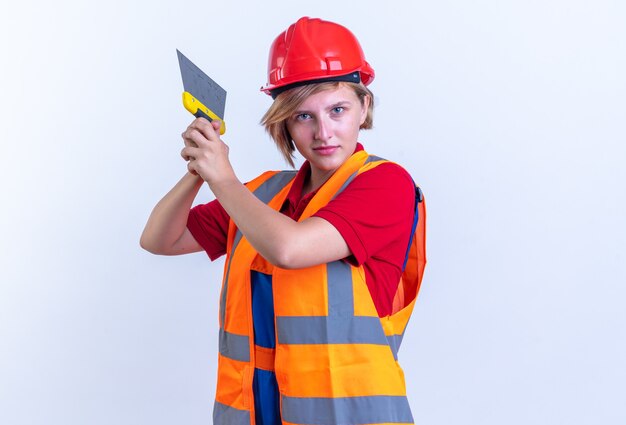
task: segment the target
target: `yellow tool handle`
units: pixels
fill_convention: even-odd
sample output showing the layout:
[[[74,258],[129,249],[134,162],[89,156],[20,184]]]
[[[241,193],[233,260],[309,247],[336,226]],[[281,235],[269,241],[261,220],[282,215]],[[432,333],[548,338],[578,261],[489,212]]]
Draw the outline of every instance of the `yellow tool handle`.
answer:
[[[203,117],[211,121],[216,120],[220,120],[221,124],[219,133],[222,135],[225,133],[226,129],[225,123],[223,119],[219,117],[212,111],[190,93],[185,91],[183,94],[183,104],[186,109],[196,117]]]

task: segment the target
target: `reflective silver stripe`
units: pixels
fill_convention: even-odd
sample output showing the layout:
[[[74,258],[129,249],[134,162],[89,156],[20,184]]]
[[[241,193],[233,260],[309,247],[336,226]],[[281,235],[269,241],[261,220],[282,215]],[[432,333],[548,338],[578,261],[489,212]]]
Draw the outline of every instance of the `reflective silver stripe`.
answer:
[[[220,328],[219,335],[219,351],[222,356],[235,360],[249,362],[250,360],[250,348],[249,337],[245,335],[240,335],[228,332]]]
[[[231,407],[216,401],[214,405],[213,416],[213,425],[250,425],[250,412],[246,410],[242,410]]]
[[[356,176],[358,174],[358,170],[357,172],[355,172],[351,175],[348,178],[339,189],[332,197],[331,199],[333,199],[343,192],[343,191],[352,181]]]
[[[349,317],[354,316],[354,304],[351,266],[347,263],[343,261],[335,261],[327,264],[328,300],[328,316]]]
[[[222,327],[225,322],[226,300],[228,289],[228,285],[233,254],[242,237],[242,233],[237,229],[234,239],[233,245],[231,250],[231,254],[229,259],[225,276],[223,288],[220,301],[220,323]]]
[[[282,396],[282,419],[287,422],[300,424],[319,425],[330,425],[334,424],[351,425],[386,423],[414,423],[407,398],[403,396],[373,396],[326,398],[299,398]]]
[[[220,326],[224,326],[225,321],[226,301],[228,289],[228,285],[230,273],[230,270],[232,262],[232,252],[234,252],[235,244],[233,244],[233,248],[228,262],[223,285],[220,301],[219,313],[220,315]],[[237,233],[235,236],[235,242],[239,243],[238,242],[237,237]],[[238,234],[240,232],[237,230]]]
[[[358,171],[350,175],[337,192],[333,195],[331,199],[333,199],[343,192],[343,191],[352,181],[357,175]],[[387,161],[384,159],[370,154],[364,163],[364,165],[370,163],[370,162],[381,161]]]
[[[364,344],[387,345],[388,341],[384,334],[378,317],[366,316],[354,316],[354,304],[351,265],[343,261],[336,261],[327,264],[328,316],[276,316],[277,337],[280,344]]]
[[[276,316],[276,321],[278,341],[283,344],[365,344],[388,345],[378,317],[362,316],[354,316],[354,303],[351,266],[344,261],[336,261],[327,264],[328,298],[328,316]]]
[[[367,164],[372,162],[381,161],[387,161],[386,159],[373,155],[369,155],[367,159],[364,164]]]
[[[394,335],[386,336],[389,345],[392,351],[395,360],[398,360],[398,353],[403,337],[404,333],[400,335]]]
[[[283,188],[295,177],[297,171],[282,171],[275,174],[262,184],[253,192],[256,197],[266,204],[270,202],[276,195]]]
[[[252,192],[256,197],[266,204],[273,199],[280,190],[295,177],[297,171],[282,171],[274,175],[264,182],[256,189]],[[237,229],[234,239],[230,257],[227,266],[220,302],[220,320],[222,327],[225,322],[225,310],[228,288],[228,284],[233,255],[237,247],[243,236],[239,229]]]
[[[388,342],[382,330],[379,318],[363,316],[359,317],[347,317],[343,318],[322,316],[306,316],[302,317],[292,316],[281,316],[276,318],[278,342],[282,344],[365,344],[388,345]]]

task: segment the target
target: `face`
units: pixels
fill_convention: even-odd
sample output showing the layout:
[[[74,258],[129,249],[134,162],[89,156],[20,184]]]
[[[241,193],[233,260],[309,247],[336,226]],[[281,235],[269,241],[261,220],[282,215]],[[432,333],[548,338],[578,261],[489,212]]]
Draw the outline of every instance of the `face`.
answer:
[[[340,85],[336,88],[322,91],[309,96],[287,121],[287,127],[297,149],[303,157],[311,163],[311,179],[324,181],[351,156],[356,147],[360,125],[365,121],[369,104],[369,99],[366,95],[363,105],[353,89],[344,85]]]

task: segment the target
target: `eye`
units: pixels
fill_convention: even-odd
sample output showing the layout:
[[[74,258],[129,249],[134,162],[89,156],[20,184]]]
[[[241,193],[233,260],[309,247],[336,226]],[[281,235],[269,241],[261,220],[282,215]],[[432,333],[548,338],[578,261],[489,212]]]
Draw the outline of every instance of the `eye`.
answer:
[[[311,115],[307,113],[299,113],[301,114],[297,114],[295,118],[298,121],[303,121],[307,120],[311,118]]]
[[[340,106],[333,108],[332,111],[335,114],[339,114],[343,112],[345,108],[341,106]]]

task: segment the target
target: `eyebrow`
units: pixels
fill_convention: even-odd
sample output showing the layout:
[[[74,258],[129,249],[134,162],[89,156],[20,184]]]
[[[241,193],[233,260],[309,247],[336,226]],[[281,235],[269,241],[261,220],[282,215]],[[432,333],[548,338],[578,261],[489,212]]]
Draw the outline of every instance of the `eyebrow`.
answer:
[[[330,105],[327,109],[327,110],[331,110],[338,107],[343,107],[347,106],[351,104],[349,101],[345,101],[343,100]],[[311,113],[311,111],[307,110],[298,110],[293,113],[296,114]]]
[[[333,109],[337,107],[344,107],[351,104],[351,102],[347,101],[340,101],[330,106],[329,109]]]

